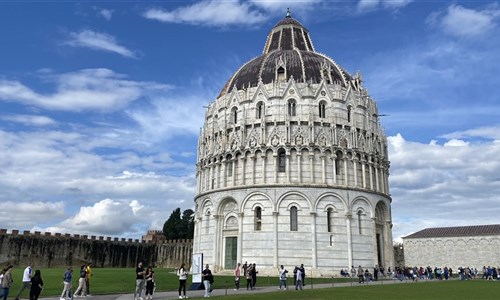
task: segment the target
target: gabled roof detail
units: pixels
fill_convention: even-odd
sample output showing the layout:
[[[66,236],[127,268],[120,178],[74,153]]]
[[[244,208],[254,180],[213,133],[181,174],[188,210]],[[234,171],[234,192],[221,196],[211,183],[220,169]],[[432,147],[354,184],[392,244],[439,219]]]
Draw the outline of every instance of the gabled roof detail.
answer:
[[[496,224],[492,225],[479,225],[471,226],[449,227],[444,227],[428,228],[409,235],[402,239],[423,238],[429,238],[450,237],[473,236],[485,236],[500,235],[500,224]]]

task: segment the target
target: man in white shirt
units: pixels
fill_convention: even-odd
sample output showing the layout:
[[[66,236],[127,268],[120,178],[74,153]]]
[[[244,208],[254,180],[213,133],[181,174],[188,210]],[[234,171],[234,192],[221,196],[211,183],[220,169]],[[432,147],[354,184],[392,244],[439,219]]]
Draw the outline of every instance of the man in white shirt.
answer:
[[[27,266],[23,273],[23,276],[21,288],[16,297],[15,300],[19,300],[20,297],[23,291],[27,288],[29,293],[31,281],[31,277],[33,276],[32,267],[33,266]]]

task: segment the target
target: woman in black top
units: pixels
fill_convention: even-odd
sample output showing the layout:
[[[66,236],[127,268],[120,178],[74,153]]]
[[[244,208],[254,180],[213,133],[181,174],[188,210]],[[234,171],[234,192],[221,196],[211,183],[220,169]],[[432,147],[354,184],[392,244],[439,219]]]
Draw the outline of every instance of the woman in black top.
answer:
[[[155,281],[155,274],[151,266],[149,266],[146,271],[145,279],[146,281],[146,300],[154,299],[152,297],[154,291]]]
[[[30,299],[31,300],[37,300],[43,288],[43,279],[42,279],[40,270],[36,270],[33,277],[31,279]]]

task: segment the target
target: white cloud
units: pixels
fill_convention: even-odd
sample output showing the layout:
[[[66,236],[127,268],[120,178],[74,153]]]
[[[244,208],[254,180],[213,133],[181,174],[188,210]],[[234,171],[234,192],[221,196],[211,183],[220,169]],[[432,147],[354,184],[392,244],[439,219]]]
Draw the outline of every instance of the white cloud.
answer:
[[[123,75],[114,72],[108,69],[86,69],[74,72],[54,75],[42,75],[45,79],[55,83],[56,92],[52,94],[42,94],[34,91],[20,82],[0,79],[0,100],[15,102],[20,102],[25,104],[52,110],[75,111],[97,110],[100,111],[111,111],[120,109],[132,102],[151,93],[163,90],[168,90],[172,86],[150,82],[144,82],[127,80]]]
[[[135,224],[147,218],[148,214],[142,210],[145,208],[135,200],[129,201],[120,201],[108,199],[104,199],[90,206],[82,206],[77,214],[59,223],[59,225],[49,227],[44,231],[53,232],[67,232],[85,234],[108,235],[118,235],[124,232],[128,232],[132,231]]]
[[[20,229],[29,228],[37,224],[47,221],[47,218],[55,218],[53,219],[61,218],[64,214],[64,210],[65,206],[63,202],[45,202],[35,200],[25,201],[29,199],[24,199],[17,197],[11,197],[13,199],[0,201],[0,222],[1,228],[10,229]]]
[[[51,118],[44,116],[30,115],[10,114],[12,115],[0,115],[0,119],[5,121],[19,123],[30,126],[43,126],[54,125],[57,123],[52,119]]]
[[[94,50],[98,50],[110,52],[119,54],[125,57],[139,59],[138,53],[130,50],[123,46],[119,45],[115,38],[108,34],[104,33],[100,33],[90,30],[83,30],[76,33],[71,33],[72,39],[63,43],[73,47],[78,47],[89,48]]]
[[[112,17],[114,10],[108,9],[98,9],[98,15],[102,17],[108,21],[110,21]]]
[[[184,23],[196,25],[202,25],[220,27],[235,25],[258,25],[269,18],[261,12],[253,9],[251,4],[245,2],[235,1],[219,1],[211,0],[209,1],[201,1],[188,6],[180,7],[172,11],[168,11],[161,8],[153,8],[146,11],[143,15],[145,18],[168,23]]]
[[[382,8],[393,10],[396,10],[406,6],[410,4],[414,0],[360,0],[357,4],[357,10],[362,13],[372,11],[377,9]]]
[[[494,6],[481,10],[470,9],[459,5],[453,4],[448,7],[446,12],[436,12],[430,15],[427,19],[427,23],[432,26],[440,29],[450,35],[457,37],[471,38],[485,35],[498,26],[498,20],[500,16],[500,9]]]
[[[394,238],[404,236],[427,227],[454,226],[498,223],[498,216],[500,209],[497,204],[500,191],[500,143],[496,140],[482,140],[479,144],[466,140],[451,139],[440,144],[436,141],[427,144],[407,141],[400,135],[388,137],[389,147],[389,158],[391,163],[390,187],[393,200],[392,211],[394,227],[393,232]]]

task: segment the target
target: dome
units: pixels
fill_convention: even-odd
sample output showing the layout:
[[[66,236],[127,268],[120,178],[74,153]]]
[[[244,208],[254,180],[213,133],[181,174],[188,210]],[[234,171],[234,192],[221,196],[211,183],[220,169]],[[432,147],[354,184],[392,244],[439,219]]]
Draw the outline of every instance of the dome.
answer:
[[[341,68],[330,58],[323,54],[316,52],[310,38],[308,30],[299,22],[291,17],[289,12],[287,16],[276,24],[268,35],[262,55],[251,60],[243,65],[226,83],[220,93],[219,97],[229,92],[234,87],[238,89],[257,86],[260,81],[265,84],[282,80],[287,81],[291,78],[298,82],[319,83],[324,79],[327,83],[337,82],[346,86],[351,77],[348,73]]]

